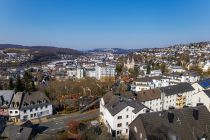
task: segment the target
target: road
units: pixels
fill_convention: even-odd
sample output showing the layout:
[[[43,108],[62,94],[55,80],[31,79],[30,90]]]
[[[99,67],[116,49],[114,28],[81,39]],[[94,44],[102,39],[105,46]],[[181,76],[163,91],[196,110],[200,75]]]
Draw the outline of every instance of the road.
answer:
[[[48,119],[48,122],[42,123],[39,124],[39,127],[43,128],[43,132],[41,133],[48,134],[55,134],[57,132],[65,130],[68,128],[67,123],[72,120],[77,120],[79,121],[84,120],[88,120],[96,118],[99,116],[99,111],[98,109],[96,110],[83,113],[76,113],[63,116],[52,118]]]

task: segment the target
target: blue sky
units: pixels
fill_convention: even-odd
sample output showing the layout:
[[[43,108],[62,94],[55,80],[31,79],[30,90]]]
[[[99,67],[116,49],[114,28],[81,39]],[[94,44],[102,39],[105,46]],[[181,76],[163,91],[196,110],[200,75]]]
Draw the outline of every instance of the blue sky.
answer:
[[[128,48],[164,47],[178,43],[185,43],[210,40],[210,0],[0,0],[0,43],[2,44],[6,43],[28,45],[48,45],[73,48],[83,50],[93,48],[109,48],[113,47]]]

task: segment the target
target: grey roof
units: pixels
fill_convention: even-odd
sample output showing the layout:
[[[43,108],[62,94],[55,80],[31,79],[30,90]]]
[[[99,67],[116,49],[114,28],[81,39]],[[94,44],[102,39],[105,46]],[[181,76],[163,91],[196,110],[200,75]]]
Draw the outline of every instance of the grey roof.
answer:
[[[164,87],[158,88],[162,91],[160,92],[164,92],[166,95],[166,96],[183,93],[195,90],[191,85],[192,84],[186,83],[180,83],[180,84]]]
[[[32,133],[32,128],[18,126],[16,125],[10,125],[6,127],[3,132],[1,136],[7,138],[11,140],[28,140],[30,137]]]
[[[171,138],[171,136],[174,136],[180,140],[195,140],[200,139],[204,136],[210,137],[210,128],[207,126],[210,126],[210,114],[206,107],[204,106],[198,106],[191,108],[175,109],[162,112],[155,112],[143,114],[140,114],[130,125],[130,139],[134,140],[138,140],[140,139],[139,135],[139,131],[147,133],[146,134],[146,138],[149,139],[156,139],[167,140]],[[197,119],[192,115],[195,110],[199,112],[198,119]],[[172,114],[173,121],[169,122],[169,113]],[[135,126],[136,128],[138,133],[135,132]]]
[[[210,90],[203,90],[203,91],[210,99]]]
[[[11,101],[12,97],[14,93],[14,90],[0,90],[0,107],[3,106],[9,106],[9,104]]]
[[[122,97],[123,96],[113,95],[107,104],[105,104],[105,106],[109,112],[110,112],[112,116],[114,116],[122,110],[128,106],[132,107],[134,108],[133,113],[137,113],[138,112],[144,108],[148,108],[147,107],[140,103],[135,100],[130,99]]]
[[[23,94],[22,92],[19,92],[15,93],[12,99],[10,106],[10,108],[19,108],[19,106],[15,106],[17,107],[13,106],[13,104],[17,104],[17,102],[20,106],[22,100]]]
[[[24,97],[23,97],[21,106],[20,107],[21,110],[26,109],[28,109],[38,107],[41,105],[45,105],[49,104],[50,100],[48,98],[45,93],[37,91],[38,92],[30,92],[24,93]]]

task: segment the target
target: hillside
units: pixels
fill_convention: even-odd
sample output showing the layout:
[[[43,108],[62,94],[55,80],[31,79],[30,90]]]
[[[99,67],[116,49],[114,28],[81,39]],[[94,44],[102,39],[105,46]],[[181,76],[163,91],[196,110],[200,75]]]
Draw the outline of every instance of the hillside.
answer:
[[[78,56],[84,54],[81,52],[73,49],[67,48],[61,48],[50,46],[25,46],[21,45],[7,44],[0,44],[0,50],[2,50],[8,52],[23,52],[24,50],[24,53],[30,54],[34,56],[32,60],[29,62],[33,63],[47,61],[58,59],[67,59],[74,58]]]

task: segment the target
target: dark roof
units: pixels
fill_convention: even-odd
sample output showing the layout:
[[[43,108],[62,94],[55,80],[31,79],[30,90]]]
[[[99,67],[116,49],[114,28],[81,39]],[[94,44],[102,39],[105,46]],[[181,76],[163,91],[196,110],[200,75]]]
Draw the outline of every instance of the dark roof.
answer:
[[[180,83],[180,84],[164,87],[158,88],[162,91],[160,92],[164,92],[166,95],[167,96],[176,94],[183,93],[195,90],[191,85],[192,84],[186,83]]]
[[[14,90],[0,90],[0,107],[4,105],[5,107],[5,105],[8,106],[12,99],[13,93],[14,95]]]
[[[141,91],[137,93],[137,99],[140,103],[141,102],[152,100],[157,99],[161,97],[161,91],[160,90],[156,88],[157,89],[153,89]]]
[[[135,126],[137,128],[137,132],[141,131],[145,131],[148,140],[152,139],[156,139],[158,138],[162,140],[167,140],[174,136],[181,140],[195,140],[199,139],[203,136],[207,135],[209,139],[210,135],[210,123],[210,114],[206,107],[204,106],[198,106],[191,108],[175,109],[162,112],[156,112],[141,114],[130,124],[131,132],[132,136],[134,136],[133,140],[138,139],[139,135],[140,134],[134,134],[137,133],[132,131]],[[198,114],[198,119],[193,115],[196,111]],[[172,122],[169,122],[169,117],[172,118]],[[141,129],[143,124],[143,126],[144,130]]]
[[[204,88],[205,89],[209,88],[210,86],[210,78],[203,80],[198,82],[198,84]]]
[[[210,99],[210,90],[203,90],[203,91]]]
[[[49,104],[50,100],[48,98],[45,93],[37,91],[38,92],[30,92],[24,93],[24,95],[20,109],[22,110],[24,109],[38,107],[41,105],[45,105]]]
[[[159,76],[154,76],[152,77],[148,77],[140,78],[136,79],[136,82],[151,82],[152,80],[156,80],[167,79],[165,77]]]
[[[106,105],[105,103],[105,106],[109,112],[110,112],[112,116],[114,116],[122,110],[128,106],[130,106],[134,108],[133,112],[136,113],[143,109],[143,108],[147,108],[147,107],[140,103],[139,104],[136,100],[128,99],[130,98],[125,98],[121,96],[115,95],[114,94]]]
[[[6,127],[3,132],[1,136],[7,138],[9,138],[11,140],[28,140],[30,137],[32,132],[32,128],[18,126],[16,125],[10,125]]]

